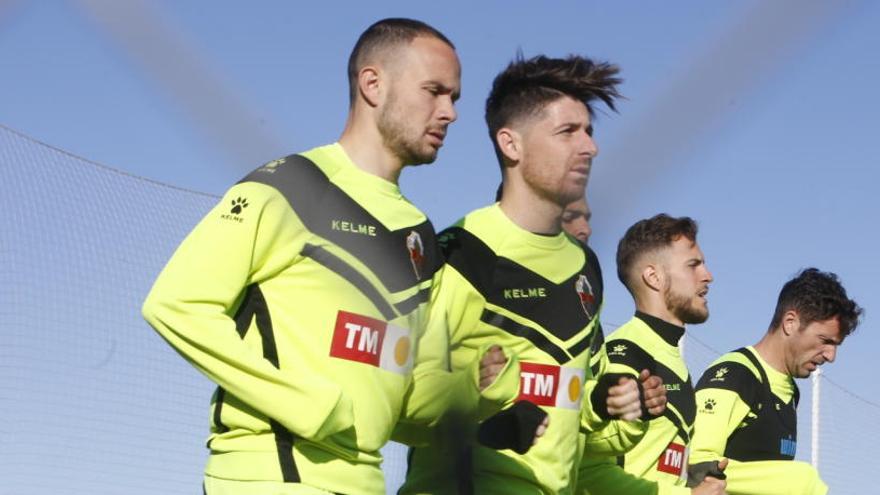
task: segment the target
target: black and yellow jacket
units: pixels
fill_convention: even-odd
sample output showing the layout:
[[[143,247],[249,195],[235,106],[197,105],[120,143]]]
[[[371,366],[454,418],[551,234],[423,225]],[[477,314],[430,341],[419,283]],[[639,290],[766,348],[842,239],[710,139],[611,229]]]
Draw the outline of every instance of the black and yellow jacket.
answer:
[[[730,462],[726,471],[729,494],[823,494],[828,490],[812,466],[794,460],[797,442],[797,421],[796,408],[799,395],[797,387],[792,377],[775,369],[762,359],[755,349],[750,346],[723,355],[706,370],[697,385],[696,397],[698,409],[690,461],[692,465],[727,457]]]
[[[488,343],[500,342],[519,356],[521,371],[519,399],[531,401],[549,414],[550,425],[545,434],[525,455],[469,444],[462,448],[463,440],[447,433],[433,436],[428,446],[412,449],[407,479],[400,494],[434,494],[461,493],[461,483],[473,485],[467,489],[479,494],[570,494],[574,467],[583,452],[585,439],[577,434],[581,431],[589,432],[590,449],[610,453],[624,452],[644,432],[640,421],[631,426],[602,420],[592,409],[588,398],[596,383],[590,369],[591,344],[596,344],[602,298],[602,283],[596,256],[568,235],[540,236],[517,227],[496,204],[473,212],[439,236],[448,262],[443,272],[437,302],[432,308],[432,321],[444,324],[449,336],[452,368],[466,367]]]
[[[635,495],[674,494],[689,495],[691,490],[685,487],[686,477],[687,448],[691,438],[695,416],[694,391],[688,370],[678,346],[685,329],[637,311],[635,317],[612,333],[604,344],[609,362],[606,373],[635,377],[644,369],[661,378],[667,390],[667,406],[663,414],[650,420],[647,432],[640,442],[625,455],[614,458],[595,459],[585,458],[581,464],[578,476],[578,493],[596,495],[628,494]]]
[[[403,197],[396,185],[356,168],[338,143],[266,164],[232,187],[182,243],[159,276],[142,309],[146,320],[185,358],[218,385],[211,406],[210,456],[205,473],[224,479],[298,482],[338,493],[385,493],[380,451],[401,415],[411,421],[433,421],[447,407],[436,390],[454,389],[461,401],[478,400],[476,363],[451,385],[444,336],[419,349],[426,320],[432,281],[441,265],[433,228],[424,215]],[[414,387],[412,378],[415,353],[442,369],[438,374],[415,365],[425,387]]]

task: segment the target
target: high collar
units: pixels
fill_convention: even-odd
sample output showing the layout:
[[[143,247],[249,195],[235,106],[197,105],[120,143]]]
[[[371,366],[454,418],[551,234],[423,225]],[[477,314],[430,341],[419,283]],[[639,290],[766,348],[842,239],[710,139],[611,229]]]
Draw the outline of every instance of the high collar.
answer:
[[[667,343],[672,346],[678,346],[679,341],[685,332],[685,328],[681,326],[675,325],[659,318],[636,310],[635,316],[644,322]]]

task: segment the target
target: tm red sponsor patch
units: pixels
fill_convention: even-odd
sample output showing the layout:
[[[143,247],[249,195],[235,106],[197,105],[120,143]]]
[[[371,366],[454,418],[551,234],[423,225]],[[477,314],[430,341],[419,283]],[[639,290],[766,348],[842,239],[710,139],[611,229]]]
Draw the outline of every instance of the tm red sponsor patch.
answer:
[[[686,458],[686,449],[684,445],[678,444],[673,442],[669,444],[665,450],[661,454],[658,460],[657,470],[677,476],[681,476]]]
[[[386,322],[365,316],[346,312],[339,311],[335,325],[330,355],[335,357],[364,363],[379,367],[380,354],[386,331]]]
[[[406,375],[412,368],[415,345],[409,330],[374,318],[343,311],[338,311],[329,356],[374,366],[394,373]]]

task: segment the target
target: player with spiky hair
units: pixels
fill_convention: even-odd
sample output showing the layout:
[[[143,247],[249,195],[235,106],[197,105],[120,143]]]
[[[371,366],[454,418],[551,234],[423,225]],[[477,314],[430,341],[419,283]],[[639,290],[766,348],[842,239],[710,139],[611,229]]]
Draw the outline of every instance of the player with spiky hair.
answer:
[[[496,494],[569,493],[573,471],[585,448],[596,454],[617,454],[631,447],[643,433],[642,410],[661,411],[666,400],[660,379],[642,375],[641,380],[597,381],[590,368],[591,357],[601,344],[600,312],[603,299],[603,284],[597,257],[588,247],[561,230],[564,207],[582,196],[597,147],[592,137],[593,102],[602,101],[613,110],[619,82],[617,66],[578,56],[563,58],[537,57],[525,59],[520,55],[496,77],[486,104],[486,123],[502,172],[501,201],[471,212],[439,236],[447,260],[430,324],[444,325],[450,340],[451,361],[455,369],[463,366],[492,338],[514,351],[521,361],[520,399],[515,405],[481,424],[474,443],[466,444],[439,434],[425,434],[429,445],[412,449],[407,480],[400,493],[463,493]],[[545,416],[550,420],[545,433],[533,444],[534,435]]]

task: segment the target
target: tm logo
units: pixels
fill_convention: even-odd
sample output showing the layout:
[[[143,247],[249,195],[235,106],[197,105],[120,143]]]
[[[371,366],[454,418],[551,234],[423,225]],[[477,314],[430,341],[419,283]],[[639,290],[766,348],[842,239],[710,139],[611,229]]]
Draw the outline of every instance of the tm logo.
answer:
[[[331,343],[330,356],[369,365],[399,374],[407,374],[411,370],[414,351],[413,344],[408,330],[368,316],[339,311]]]
[[[709,411],[713,411],[716,404],[715,400],[711,398],[710,398],[705,401],[703,406],[704,410]]]
[[[686,464],[687,450],[685,446],[674,442],[669,444],[665,450],[661,454],[658,460],[657,466],[657,470],[677,476],[681,476]]]

